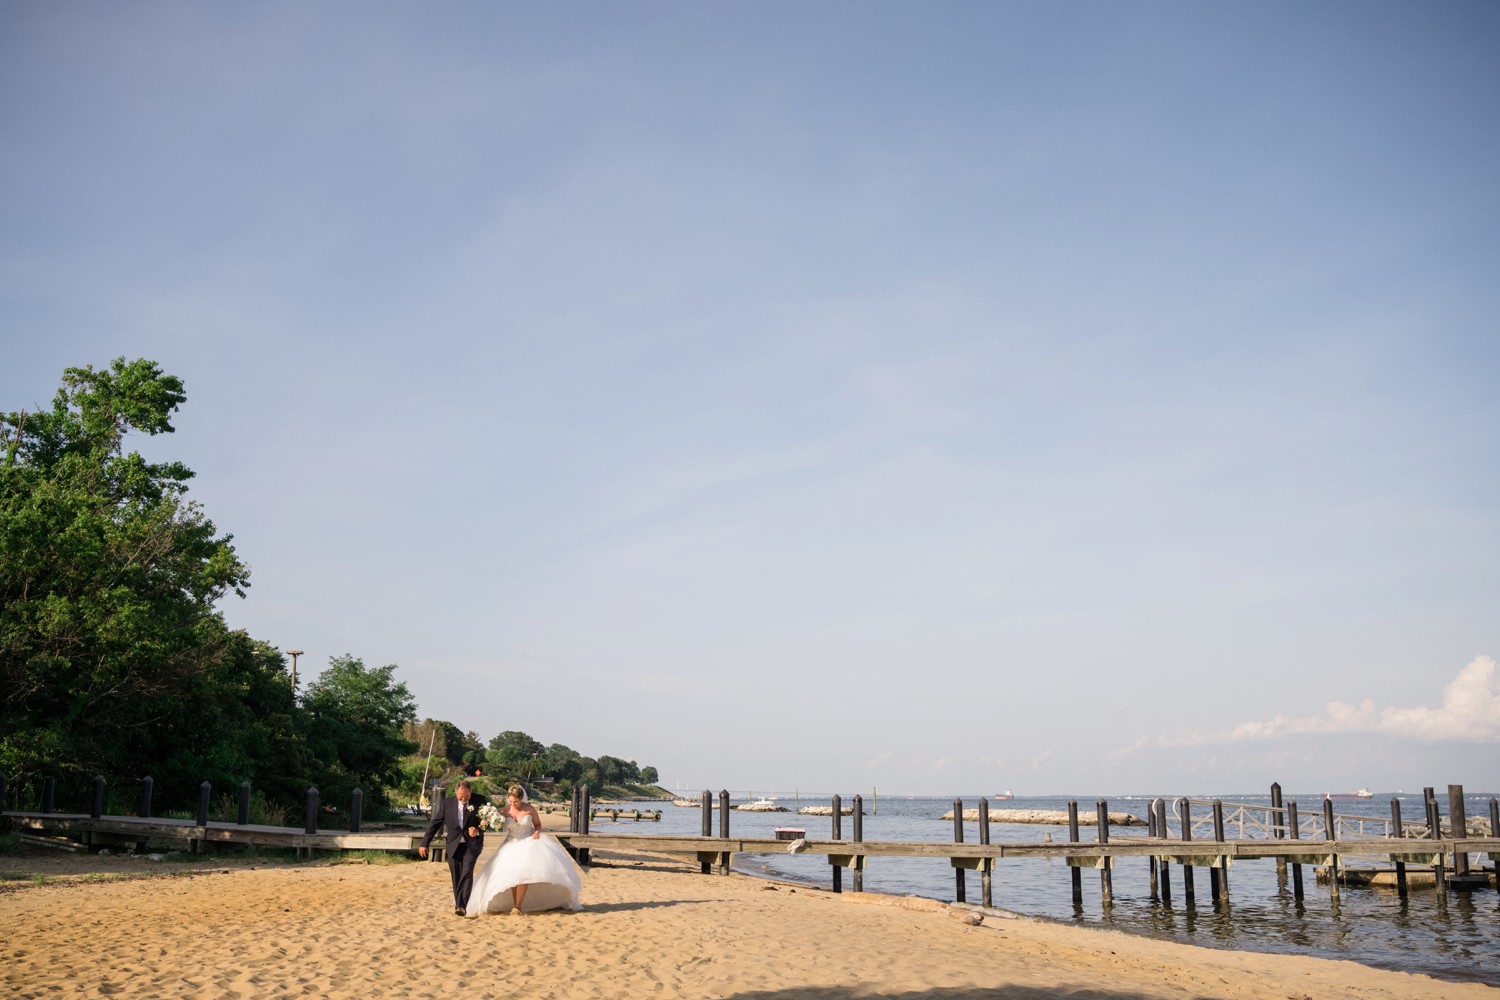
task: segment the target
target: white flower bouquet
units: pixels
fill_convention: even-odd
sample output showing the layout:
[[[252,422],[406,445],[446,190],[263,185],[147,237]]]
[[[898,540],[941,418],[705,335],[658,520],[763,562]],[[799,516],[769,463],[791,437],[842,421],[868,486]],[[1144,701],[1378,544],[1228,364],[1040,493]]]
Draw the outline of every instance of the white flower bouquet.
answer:
[[[503,812],[493,804],[487,802],[479,807],[480,829],[498,830],[504,826],[505,818]]]

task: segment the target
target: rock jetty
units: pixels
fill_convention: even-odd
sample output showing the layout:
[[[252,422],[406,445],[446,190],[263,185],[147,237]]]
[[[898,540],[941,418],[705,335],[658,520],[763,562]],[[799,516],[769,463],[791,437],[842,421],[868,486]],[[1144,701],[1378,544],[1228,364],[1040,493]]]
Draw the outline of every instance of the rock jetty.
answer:
[[[990,824],[1001,823],[1066,826],[1068,822],[1068,812],[1059,810],[1012,809],[990,809],[989,814]],[[1147,826],[1146,820],[1132,814],[1123,812],[1110,812],[1108,816],[1111,826]],[[1096,826],[1096,814],[1092,811],[1079,811],[1079,826]],[[964,809],[963,820],[977,822],[979,818],[979,809]],[[953,813],[952,809],[942,816],[942,820],[953,820]]]
[[[831,817],[834,809],[830,806],[807,806],[801,807],[796,811],[801,815],[824,816]],[[840,811],[840,815],[849,816],[853,815],[853,806],[841,806]]]

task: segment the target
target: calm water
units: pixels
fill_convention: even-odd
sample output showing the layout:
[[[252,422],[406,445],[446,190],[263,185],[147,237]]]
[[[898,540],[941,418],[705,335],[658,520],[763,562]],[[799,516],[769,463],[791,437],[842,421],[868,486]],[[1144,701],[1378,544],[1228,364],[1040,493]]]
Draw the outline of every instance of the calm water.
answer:
[[[1445,979],[1500,984],[1500,894],[1493,889],[1440,896],[1430,888],[1413,888],[1406,902],[1393,889],[1343,887],[1337,903],[1309,866],[1304,867],[1304,899],[1294,900],[1290,883],[1280,887],[1273,861],[1240,861],[1229,870],[1229,906],[1213,907],[1207,870],[1196,871],[1196,909],[1185,906],[1182,868],[1170,866],[1172,901],[1167,905],[1150,896],[1149,863],[1143,858],[1117,861],[1113,877],[1113,906],[1101,905],[1099,872],[1083,869],[1083,904],[1072,903],[1070,869],[1059,859],[1001,860],[992,875],[993,905],[1018,913],[1212,947],[1310,955],[1350,960],[1376,967],[1428,974]],[[867,840],[952,841],[953,823],[940,818],[952,808],[953,798],[864,796],[863,838]],[[863,879],[866,891],[920,896],[949,901],[956,899],[956,875],[945,859],[869,858]],[[797,805],[830,805],[829,796],[777,797],[790,813],[730,812],[730,834],[770,837],[776,827],[803,828],[814,840],[831,837],[832,817],[796,815]],[[831,870],[823,856],[776,854],[735,856],[736,870],[831,887]],[[662,805],[661,823],[594,821],[592,832],[696,835],[702,832],[700,809]],[[1067,841],[1066,827],[991,823],[991,842]],[[1391,794],[1378,794],[1373,800],[1338,800],[1333,804],[1338,815],[1389,819]],[[992,820],[1006,808],[1066,810],[1066,798],[1019,797],[1009,802],[990,802]],[[1110,799],[1109,810],[1146,816],[1148,798]],[[1321,795],[1287,795],[1297,800],[1304,821],[1322,814]],[[1398,795],[1407,823],[1422,817],[1421,795]],[[1487,817],[1489,795],[1466,797],[1468,817]],[[967,902],[982,902],[980,873],[965,873]],[[1224,802],[1267,807],[1268,796],[1225,795]],[[1145,827],[1115,828],[1112,836],[1145,836]],[[1080,816],[1093,815],[1096,799],[1079,799]],[[965,823],[965,841],[978,842],[977,823]],[[842,836],[852,839],[852,816],[842,817]],[[1094,827],[1082,827],[1080,838],[1093,841]],[[843,889],[850,892],[853,873],[843,872]],[[1208,808],[1194,807],[1194,819],[1207,819]],[[977,808],[979,797],[965,797],[964,808]],[[714,809],[712,830],[719,833],[720,813]],[[1447,815],[1446,794],[1439,795],[1442,812]]]

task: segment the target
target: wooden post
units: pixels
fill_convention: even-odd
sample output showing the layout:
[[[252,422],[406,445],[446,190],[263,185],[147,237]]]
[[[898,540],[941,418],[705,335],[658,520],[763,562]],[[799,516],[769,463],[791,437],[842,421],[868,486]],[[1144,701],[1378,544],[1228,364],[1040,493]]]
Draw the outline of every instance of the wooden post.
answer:
[[[985,858],[982,862],[981,872],[982,888],[982,905],[987,908],[992,908],[992,881],[993,859]],[[986,846],[990,844],[989,814],[988,797],[981,797],[979,804],[978,822],[979,826],[979,843]]]
[[[1068,811],[1069,839],[1070,843],[1077,844],[1080,840],[1078,812],[1078,805],[1076,801],[1068,801]],[[1081,906],[1082,902],[1081,873],[1080,867],[1070,866],[1072,889],[1072,898],[1075,906]]]
[[[1154,804],[1156,815],[1158,836],[1166,840],[1170,835],[1166,817],[1166,808],[1164,798],[1159,797]],[[1159,860],[1160,898],[1162,902],[1170,905],[1170,886],[1169,865],[1167,861]]]
[[[7,780],[6,775],[0,771],[0,812],[4,811],[5,796]]]
[[[1338,879],[1339,873],[1339,858],[1336,852],[1337,826],[1334,814],[1332,801],[1325,797],[1323,801],[1323,812],[1325,832],[1325,840],[1329,843],[1330,851],[1329,880],[1332,899],[1336,904],[1340,897],[1340,892]]]
[[[1215,887],[1215,901],[1221,900],[1227,904],[1228,900],[1228,879],[1227,875],[1229,862],[1228,856],[1220,854],[1220,867],[1216,870]],[[1225,829],[1223,807],[1222,800],[1215,799],[1213,803],[1213,818],[1216,843],[1222,845],[1225,841]]]
[[[105,785],[105,778],[101,775],[96,775],[93,780],[90,816],[94,819],[102,819]]]
[[[317,788],[309,786],[305,794],[305,816],[304,833],[314,835],[317,831],[317,814],[319,799],[319,794]]]
[[[842,841],[841,798],[838,794],[834,794],[831,801],[832,805],[831,818],[831,839],[835,841]],[[842,868],[835,864],[832,868],[832,888],[835,893],[842,893]]]
[[[54,812],[56,779],[52,776],[48,776],[44,780],[42,798],[42,813],[49,813]]]
[[[1430,840],[1442,840],[1442,826],[1441,815],[1437,805],[1435,793],[1433,787],[1424,787],[1424,799]],[[1434,867],[1435,883],[1439,899],[1446,902],[1446,874],[1444,861],[1439,856],[1438,863]]]
[[[1456,840],[1467,836],[1467,819],[1462,785],[1448,784],[1450,824],[1452,835]],[[1453,856],[1453,872],[1456,877],[1466,876],[1469,872],[1468,853],[1456,851]]]
[[[1154,855],[1148,859],[1149,881],[1149,894],[1154,901],[1157,897],[1159,890],[1158,867],[1158,859]],[[1154,800],[1147,803],[1147,835],[1149,839],[1158,839],[1158,831]]]
[[[1185,796],[1178,799],[1180,815],[1181,833],[1181,839],[1186,842],[1192,842],[1191,804]],[[1183,864],[1185,904],[1190,908],[1195,908],[1196,899],[1194,867],[1191,865]]]
[[[1288,800],[1287,807],[1288,833],[1291,839],[1300,840],[1300,825],[1296,800]],[[1301,863],[1294,863],[1292,867],[1293,889],[1294,899],[1301,900],[1304,896],[1304,889],[1302,867]]]
[[[196,826],[205,827],[209,821],[212,785],[207,779],[200,784],[196,819]]]
[[[964,824],[962,799],[953,799],[954,842],[958,844],[963,843],[964,837],[963,822]],[[962,903],[966,902],[966,891],[965,868],[955,868],[955,898],[957,902]]]
[[[852,799],[852,832],[854,842],[859,843],[863,841],[862,823],[863,803],[861,795],[857,794]],[[854,892],[862,892],[862,867],[856,867],[852,874]]]
[[[701,796],[701,832],[703,837],[707,838],[712,836],[712,828],[713,798],[710,790],[704,790]],[[711,873],[712,862],[708,858],[708,854],[700,854],[701,874],[707,875]]]
[[[349,817],[349,833],[359,833],[361,825],[363,794],[362,790],[357,786],[352,790]]]
[[[1393,836],[1400,839],[1404,836],[1400,799],[1393,796],[1390,802],[1393,831]],[[1408,884],[1405,862],[1397,861],[1395,865],[1398,893],[1399,897],[1404,900],[1408,897]]]
[[[1270,789],[1272,807],[1273,837],[1278,840],[1286,838],[1282,788],[1278,782],[1273,782]],[[1278,856],[1276,862],[1278,888],[1284,889],[1287,878],[1287,867],[1285,858]]]
[[[251,799],[251,783],[245,779],[239,787],[239,795],[237,819],[237,825],[248,825]]]
[[[591,791],[589,786],[585,782],[580,789],[580,830],[582,834],[589,835],[590,829]],[[585,847],[578,852],[578,863],[585,868],[589,866],[591,858],[591,852]]]
[[[1101,878],[1101,902],[1107,908],[1112,906],[1112,859],[1107,855],[1102,859]],[[1102,799],[1096,802],[1097,830],[1097,842],[1101,845],[1106,845],[1109,840],[1109,821],[1107,801]]]
[[[143,777],[137,815],[141,818],[147,818],[151,817],[153,785],[153,779],[150,775]]]
[[[719,794],[720,820],[720,837],[728,841],[730,834],[730,796],[727,790],[722,790]],[[727,849],[721,853],[720,864],[720,873],[727,876],[730,872],[732,855]]]

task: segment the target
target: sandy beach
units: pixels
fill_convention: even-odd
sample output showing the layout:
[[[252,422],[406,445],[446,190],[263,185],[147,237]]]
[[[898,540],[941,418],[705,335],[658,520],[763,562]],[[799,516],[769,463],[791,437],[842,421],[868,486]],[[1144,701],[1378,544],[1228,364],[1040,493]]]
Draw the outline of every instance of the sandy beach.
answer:
[[[52,853],[0,858],[0,927],[5,928],[0,978],[6,996],[271,997],[450,997],[459,974],[471,977],[467,995],[565,998],[894,997],[956,1000],[1085,997],[1092,1000],[1398,998],[1492,1000],[1500,994],[1484,984],[1458,984],[1322,959],[1212,950],[1030,920],[989,916],[975,926],[972,913],[927,900],[822,891],[740,876],[702,876],[686,861],[650,856],[606,856],[584,874],[583,912],[462,918],[452,915],[447,870],[442,864],[284,863],[216,858],[177,863]]]

